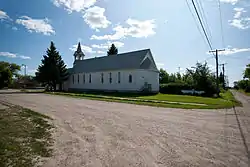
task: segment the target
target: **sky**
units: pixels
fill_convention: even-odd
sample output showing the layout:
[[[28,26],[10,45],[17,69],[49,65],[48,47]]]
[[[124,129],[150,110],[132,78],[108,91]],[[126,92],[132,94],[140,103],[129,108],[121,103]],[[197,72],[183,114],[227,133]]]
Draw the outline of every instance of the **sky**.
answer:
[[[180,0],[176,1],[158,0],[127,0],[125,1],[115,0],[10,0],[0,0],[0,61],[9,61],[20,65],[24,64],[27,65],[27,73],[33,75],[52,40],[69,68],[73,66],[73,54],[76,48],[77,43],[81,41],[82,49],[85,54],[85,59],[102,56],[106,56],[107,49],[113,43],[116,45],[120,53],[142,49],[150,48],[159,69],[162,68],[166,70],[170,73],[182,72],[200,62],[204,63],[206,60],[213,73],[215,70],[215,60],[213,55],[209,54],[210,49],[200,25],[192,4],[192,0]],[[198,11],[201,17],[213,49],[225,49],[225,51],[219,53],[219,64],[226,63],[225,68],[225,72],[228,77],[231,85],[234,81],[242,79],[242,74],[246,64],[250,63],[250,0],[219,0],[200,0],[194,0],[195,4],[200,6]],[[220,16],[219,3],[221,10],[221,18]],[[221,65],[219,68],[221,72]]]

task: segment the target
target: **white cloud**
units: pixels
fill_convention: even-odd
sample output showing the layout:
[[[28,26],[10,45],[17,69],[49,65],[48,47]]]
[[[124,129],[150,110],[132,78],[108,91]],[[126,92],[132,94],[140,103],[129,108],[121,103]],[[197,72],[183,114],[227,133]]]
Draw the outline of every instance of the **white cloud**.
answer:
[[[96,0],[53,0],[54,4],[58,7],[62,6],[63,7],[69,12],[70,12],[70,13],[74,11],[79,12],[84,10],[85,9],[90,7],[96,3]]]
[[[12,58],[16,58],[17,56],[18,55],[13,53],[7,52],[0,52],[0,56],[2,56]]]
[[[155,33],[154,29],[156,28],[155,21],[153,20],[149,20],[141,21],[133,19],[129,19],[125,22],[130,26],[128,27],[123,27],[119,25],[112,29],[116,32],[115,33],[111,35],[107,35],[101,36],[92,35],[91,39],[100,40],[116,40],[124,38],[128,36],[139,38],[143,37],[147,38],[146,37],[154,35]]]
[[[95,51],[93,51],[93,49],[91,47],[83,45],[81,45],[81,48],[84,53],[95,53]],[[75,51],[77,50],[77,46],[79,45],[75,44],[77,45],[73,45],[70,49],[70,50]]]
[[[242,13],[245,13],[247,11],[243,8],[234,8],[235,13],[236,12],[234,16],[235,19],[237,19],[241,17]]]
[[[247,11],[243,8],[234,8],[235,14],[234,13],[234,18],[235,19],[231,20],[228,21],[230,25],[239,29],[243,29],[242,30],[250,28],[250,17],[242,17],[242,14],[246,12]]]
[[[103,49],[107,49],[113,44],[118,48],[125,46],[124,45],[124,43],[123,42],[115,41],[111,42],[109,41],[106,43],[98,45],[96,44],[92,45],[93,48]]]
[[[29,32],[43,33],[44,35],[48,35],[55,34],[55,32],[53,28],[49,23],[49,20],[47,18],[43,19],[33,19],[27,16],[23,16],[16,20],[17,25],[18,24],[22,24],[21,25],[25,26],[25,28],[29,30]]]
[[[15,53],[7,52],[0,52],[0,56],[11,58],[15,58],[28,59],[32,59],[30,57],[21,55]]]
[[[219,0],[223,3],[229,3],[233,5],[234,5],[240,1],[241,0]]]
[[[95,7],[92,7],[86,10],[86,11],[83,17],[85,22],[90,26],[90,28],[94,29],[98,31],[99,28],[107,28],[111,22],[107,20],[106,16],[104,15],[105,9],[97,6],[93,6]]]
[[[24,56],[23,55],[19,56],[21,59],[32,59],[28,56]]]
[[[12,26],[12,30],[16,30],[14,31],[18,30],[18,28],[14,26],[13,28]]]
[[[228,55],[244,52],[250,52],[250,48],[227,48],[225,51],[221,52],[221,55]]]
[[[0,11],[0,20],[11,20],[9,16],[8,17],[7,13],[1,10]]]
[[[107,52],[101,51],[96,51],[97,54],[105,54]]]
[[[164,66],[164,63],[156,62],[156,64],[159,68],[160,67]]]

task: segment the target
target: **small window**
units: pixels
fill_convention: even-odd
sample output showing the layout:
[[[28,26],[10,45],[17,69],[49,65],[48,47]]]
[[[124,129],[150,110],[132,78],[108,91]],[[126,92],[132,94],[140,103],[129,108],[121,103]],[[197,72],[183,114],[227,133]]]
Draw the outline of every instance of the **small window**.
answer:
[[[83,74],[83,83],[85,83],[85,74]]]
[[[72,82],[74,85],[74,73],[72,76]]]
[[[121,75],[120,77],[120,72],[118,72],[118,83],[120,83],[120,79]]]
[[[89,74],[89,83],[91,83],[91,74]]]
[[[129,78],[129,83],[132,83],[132,75],[130,73]]]
[[[104,83],[104,77],[103,79],[104,75],[102,72],[101,77],[101,82]]]
[[[109,82],[112,83],[112,73],[109,73]]]
[[[78,85],[79,83],[79,73],[78,75]]]

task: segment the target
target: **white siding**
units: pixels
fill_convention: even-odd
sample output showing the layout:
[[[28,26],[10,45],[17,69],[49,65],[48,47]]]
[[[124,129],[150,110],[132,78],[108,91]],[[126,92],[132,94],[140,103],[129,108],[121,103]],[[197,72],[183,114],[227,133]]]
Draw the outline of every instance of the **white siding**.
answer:
[[[152,91],[154,92],[158,92],[159,90],[159,73],[154,71],[146,70],[141,70],[137,69],[139,70],[134,70],[112,71],[99,72],[91,73],[84,73],[85,75],[85,84],[83,81],[83,73],[77,74],[74,74],[74,85],[73,82],[73,76],[71,75],[69,79],[69,88],[74,89],[98,90],[122,91],[140,91],[142,87],[143,87],[145,82],[152,85]],[[132,83],[129,83],[129,75],[132,75]],[[118,83],[118,72],[120,72],[120,83]],[[101,76],[103,72],[103,75],[104,81],[102,84],[101,80]],[[112,83],[110,83],[110,79],[109,78],[111,72],[112,78]],[[91,74],[91,83],[89,83],[89,74]],[[78,81],[78,76],[79,74],[79,84]]]

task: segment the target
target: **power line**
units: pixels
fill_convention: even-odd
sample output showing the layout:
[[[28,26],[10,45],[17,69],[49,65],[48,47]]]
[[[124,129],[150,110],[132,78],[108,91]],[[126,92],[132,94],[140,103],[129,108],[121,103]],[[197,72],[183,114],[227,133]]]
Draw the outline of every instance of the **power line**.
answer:
[[[205,11],[202,4],[201,0],[196,0],[198,10],[199,10],[202,20],[204,20],[204,22],[206,29],[208,33],[208,38],[209,36],[210,40],[212,40],[212,36],[209,26],[205,12]]]
[[[221,32],[222,42],[222,47],[226,48],[225,47],[224,34],[223,28],[222,17],[221,7],[221,3],[220,0],[216,0],[218,1],[218,5],[220,16]]]
[[[207,34],[203,24],[201,20],[200,16],[197,10],[196,6],[194,2],[194,0],[192,0],[192,3],[194,7],[196,13],[200,23],[205,36],[209,46],[211,50],[213,50],[212,46]]]
[[[199,32],[203,39],[205,44],[206,44],[206,39],[204,39],[202,32],[200,29],[200,28],[196,21],[195,16],[192,11],[190,6],[189,5],[188,0],[186,0],[187,5],[190,12],[194,20],[196,26]]]

